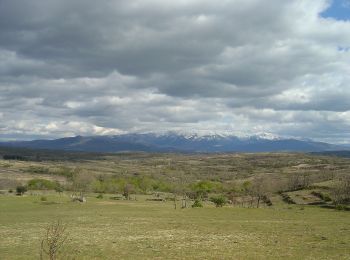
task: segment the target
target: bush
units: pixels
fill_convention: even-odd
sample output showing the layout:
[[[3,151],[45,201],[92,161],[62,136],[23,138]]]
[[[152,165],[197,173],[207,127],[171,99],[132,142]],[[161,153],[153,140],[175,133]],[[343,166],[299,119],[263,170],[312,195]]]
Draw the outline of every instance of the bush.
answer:
[[[33,179],[28,182],[28,189],[31,190],[53,190],[59,185],[57,182],[53,182],[49,180],[43,179]]]
[[[264,203],[268,206],[272,206],[273,204],[271,200],[268,196],[264,195],[263,197],[262,195],[262,199]]]
[[[348,207],[345,205],[339,204],[335,206],[335,209],[340,211],[344,211],[348,210]]]
[[[103,194],[101,193],[97,195],[96,198],[99,199],[103,199]]]
[[[191,190],[196,193],[196,198],[207,198],[208,194],[212,192],[218,192],[222,191],[223,188],[221,183],[217,182],[207,181],[201,181],[191,185]]]
[[[328,202],[332,201],[332,200],[328,194],[326,194],[319,192],[314,191],[312,192],[311,193],[311,194],[317,197],[318,197],[326,202]]]
[[[279,194],[281,195],[283,201],[289,204],[296,204],[295,202],[288,194],[280,192]]]
[[[112,200],[122,200],[125,198],[121,196],[113,196],[109,198]]]
[[[193,204],[192,207],[193,208],[199,208],[203,207],[202,203],[197,199],[196,199]]]
[[[25,186],[17,186],[16,189],[16,194],[18,195],[22,195],[27,191],[27,187]]]
[[[162,181],[160,180],[153,180],[153,182],[151,186],[151,187],[154,191],[163,192],[171,192],[172,188],[170,184]]]
[[[47,201],[47,197],[45,196],[41,196],[40,200],[43,202],[46,202]]]
[[[214,203],[216,207],[223,207],[227,202],[227,201],[226,197],[222,196],[218,196],[216,197],[212,197],[211,196],[210,201]]]
[[[55,188],[55,191],[59,193],[62,193],[64,190],[63,186],[58,183],[57,184]]]

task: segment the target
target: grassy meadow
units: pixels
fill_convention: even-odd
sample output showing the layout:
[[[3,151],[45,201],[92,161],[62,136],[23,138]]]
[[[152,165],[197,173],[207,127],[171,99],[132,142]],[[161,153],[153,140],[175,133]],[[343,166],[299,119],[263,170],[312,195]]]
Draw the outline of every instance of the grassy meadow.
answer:
[[[40,245],[48,226],[59,220],[65,225],[68,237],[58,255],[58,259],[350,259],[350,212],[345,210],[335,210],[335,189],[350,172],[350,160],[346,158],[305,154],[274,153],[248,154],[114,154],[91,154],[43,152],[33,154],[26,150],[21,160],[0,160],[0,259],[40,259]],[[223,196],[227,201],[223,207],[216,207],[211,201],[211,196]],[[85,203],[72,201],[71,194],[84,193]],[[26,186],[28,191],[20,196],[14,194],[18,185]],[[191,208],[197,197],[203,208]],[[0,150],[0,153],[14,153],[19,151]],[[126,188],[131,198],[125,198]],[[180,207],[185,199],[186,208]],[[178,207],[174,209],[174,199]]]
[[[54,220],[60,219],[66,224],[69,238],[63,247],[59,259],[283,259],[349,259],[350,251],[350,219],[349,212],[338,211],[311,206],[305,207],[281,204],[268,208],[249,208],[229,207],[217,208],[208,204],[201,208],[174,209],[173,202],[160,202],[146,201],[144,196],[137,196],[137,201],[112,201],[107,198],[99,199],[89,196],[85,204],[72,203],[66,195],[47,195],[47,201],[41,201],[39,196],[14,196],[0,197],[1,210],[0,215],[0,251],[1,259],[39,259],[40,242],[45,232],[45,227]]]

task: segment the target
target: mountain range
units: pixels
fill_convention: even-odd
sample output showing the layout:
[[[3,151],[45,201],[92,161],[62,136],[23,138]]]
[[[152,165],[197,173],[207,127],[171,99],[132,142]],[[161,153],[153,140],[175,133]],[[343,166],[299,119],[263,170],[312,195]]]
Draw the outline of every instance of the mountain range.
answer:
[[[349,150],[349,147],[310,140],[304,140],[289,138],[284,138],[267,134],[258,135],[243,137],[239,137],[232,135],[221,135],[217,134],[209,135],[201,135],[193,134],[189,135],[176,133],[157,134],[153,133],[148,133],[140,134],[134,133],[132,134],[125,134],[109,136],[81,136],[69,137],[51,140],[16,141],[0,142],[0,146],[13,147],[20,147],[34,149],[44,149],[91,152],[133,152],[137,151],[150,152],[201,152],[205,153],[226,152],[276,152],[280,151],[299,152],[318,152],[342,150]]]

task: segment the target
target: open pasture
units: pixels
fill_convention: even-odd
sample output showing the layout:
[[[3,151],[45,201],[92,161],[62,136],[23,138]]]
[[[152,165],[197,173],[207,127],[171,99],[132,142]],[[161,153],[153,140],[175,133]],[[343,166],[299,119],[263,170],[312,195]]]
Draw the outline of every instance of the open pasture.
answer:
[[[1,259],[39,259],[40,242],[47,225],[59,219],[66,225],[69,238],[63,247],[59,259],[283,259],[349,259],[350,251],[350,221],[349,212],[338,211],[310,206],[301,207],[296,205],[279,204],[269,208],[243,208],[228,206],[219,209],[208,203],[202,208],[173,209],[173,202],[156,202],[146,201],[144,196],[137,196],[137,201],[116,201],[108,198],[98,199],[89,196],[84,204],[71,202],[68,196],[49,194],[46,201],[41,201],[39,196],[0,196],[0,251]]]

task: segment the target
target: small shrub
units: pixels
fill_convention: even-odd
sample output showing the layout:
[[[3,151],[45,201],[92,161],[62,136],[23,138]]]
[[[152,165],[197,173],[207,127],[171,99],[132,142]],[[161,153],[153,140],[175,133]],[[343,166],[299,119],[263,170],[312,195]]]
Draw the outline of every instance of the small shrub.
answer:
[[[202,203],[197,199],[196,199],[193,204],[192,207],[193,208],[199,208],[203,207]]]
[[[64,191],[64,187],[58,183],[55,188],[55,191],[59,193],[60,194]]]
[[[268,196],[264,195],[262,198],[263,202],[268,206],[272,206],[273,204],[271,200]]]
[[[340,211],[345,210],[347,210],[347,207],[344,205],[339,204],[335,206],[335,209]]]
[[[9,193],[13,193],[13,190],[11,189],[8,190]]]
[[[284,193],[281,192],[280,194],[282,198],[282,200],[288,204],[296,204],[295,202],[288,194]]]
[[[332,200],[328,194],[326,194],[319,192],[314,191],[312,192],[311,193],[311,194],[317,197],[326,202],[328,202],[332,201]]]
[[[332,201],[331,197],[327,194],[323,194],[323,200],[327,202],[328,202]]]
[[[41,196],[40,200],[43,202],[46,202],[47,201],[47,197],[45,196]]]
[[[124,197],[118,196],[113,196],[108,199],[115,200],[124,200]]]
[[[97,195],[96,198],[99,199],[103,199],[103,194],[101,193]]]
[[[48,256],[50,260],[54,260],[57,259],[57,254],[58,256],[59,251],[61,251],[68,237],[66,230],[66,226],[64,225],[59,221],[55,222],[57,223],[53,223],[48,226],[45,231],[44,237],[41,242],[40,259],[44,259],[44,255]]]
[[[214,203],[216,207],[223,207],[227,202],[227,201],[226,197],[222,196],[218,196],[216,197],[212,197],[211,196],[210,201]]]
[[[26,191],[27,193],[27,187],[25,186],[17,186],[16,189],[16,194],[20,196],[24,194]]]

